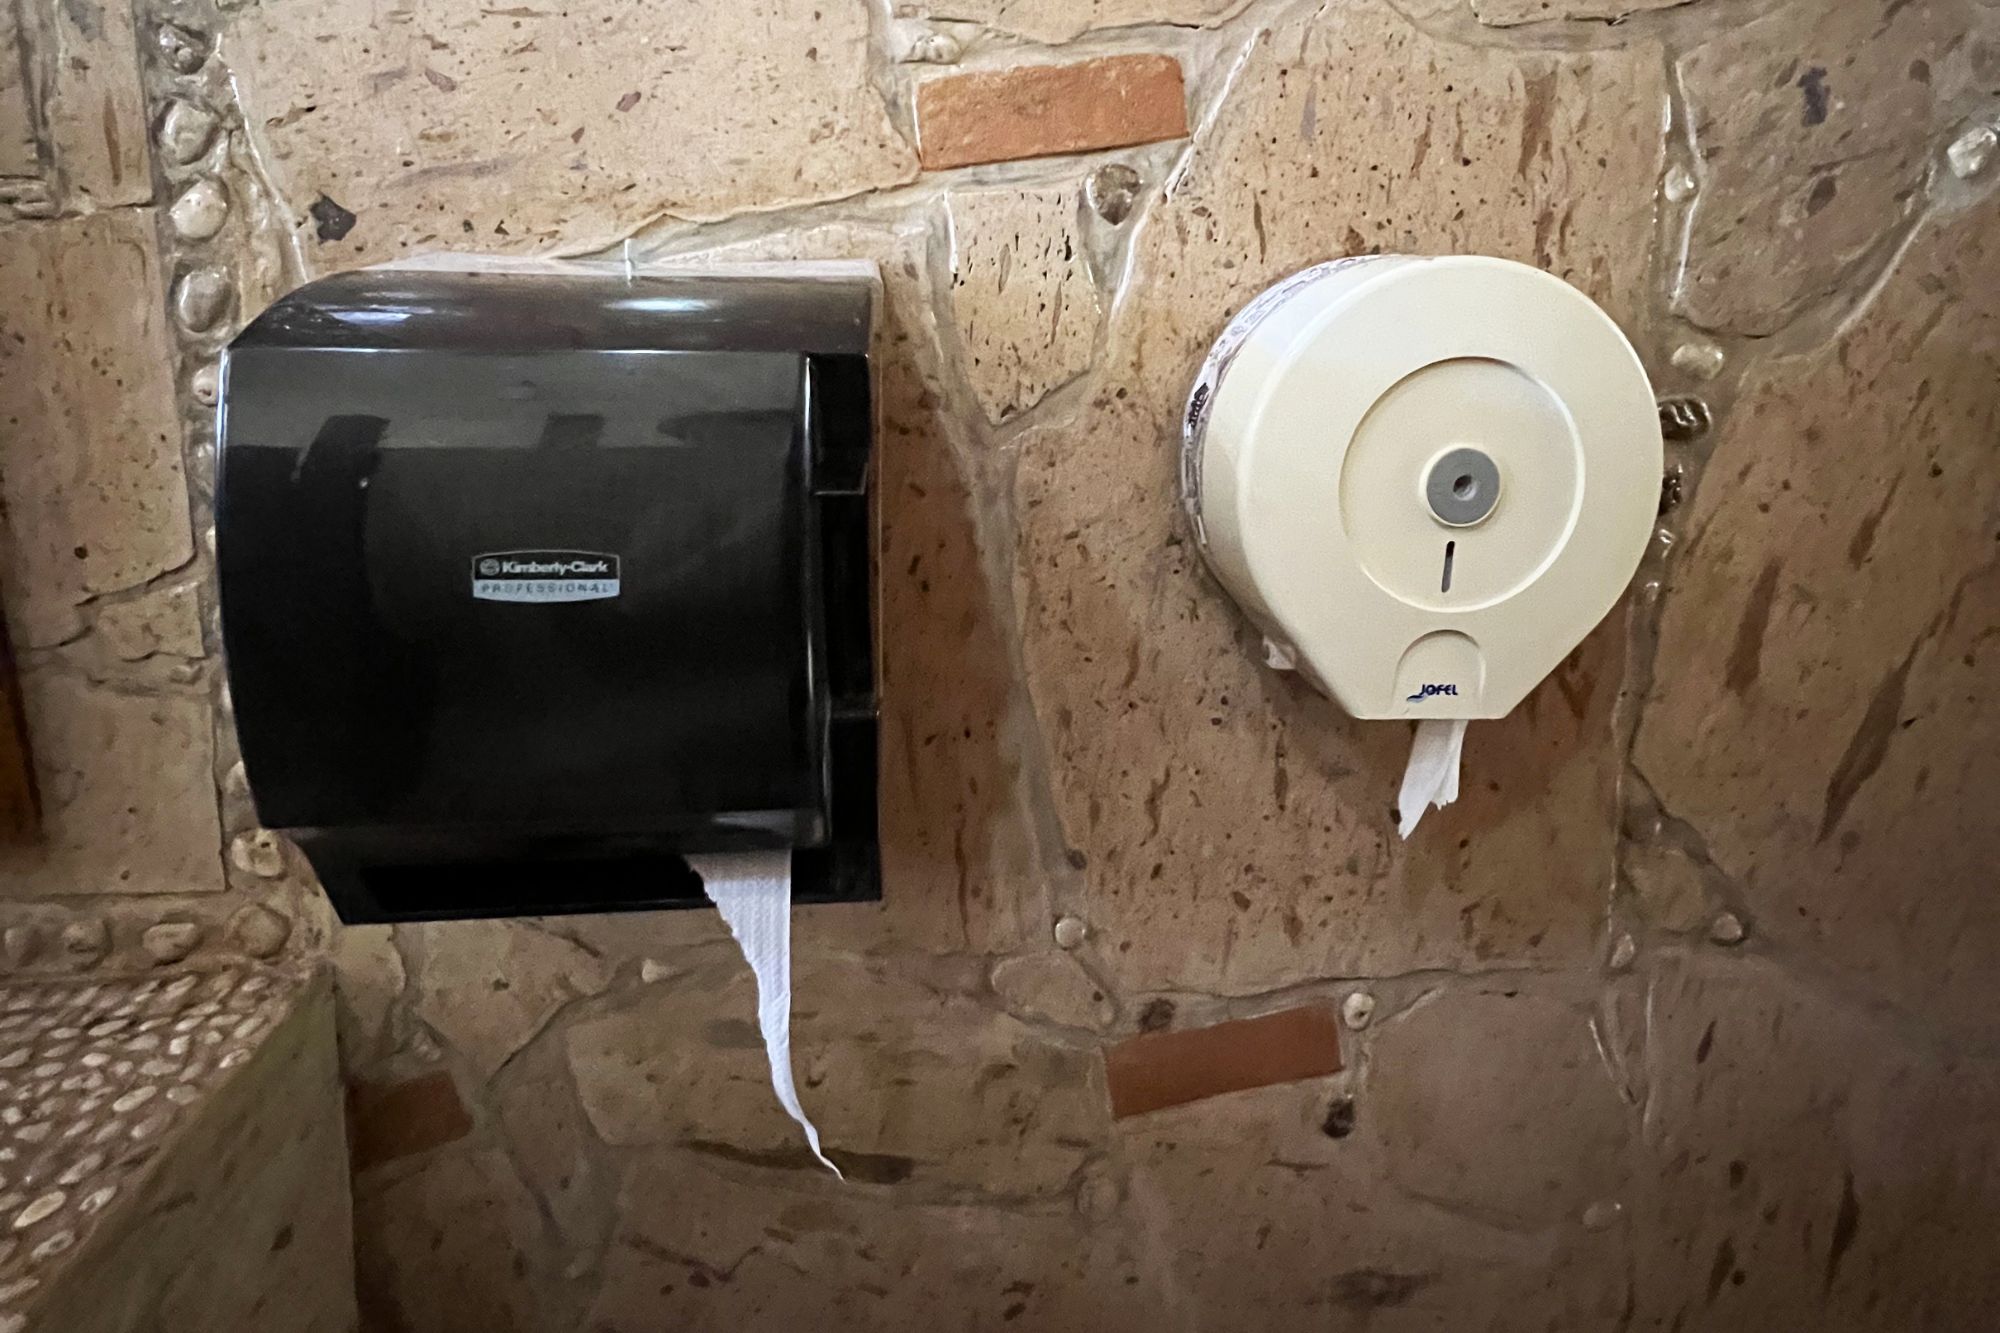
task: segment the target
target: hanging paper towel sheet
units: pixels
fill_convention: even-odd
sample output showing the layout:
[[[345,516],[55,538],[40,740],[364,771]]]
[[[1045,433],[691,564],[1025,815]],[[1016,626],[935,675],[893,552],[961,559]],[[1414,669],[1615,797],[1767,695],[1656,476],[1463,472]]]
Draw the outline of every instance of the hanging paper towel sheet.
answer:
[[[1418,723],[1398,802],[1400,836],[1405,839],[1409,837],[1428,808],[1448,805],[1457,798],[1463,743],[1467,723],[1465,719],[1428,719]]]
[[[789,850],[724,856],[688,857],[689,863],[703,881],[704,888],[736,940],[755,977],[758,1000],[758,1019],[765,1045],[773,1088],[782,1106],[801,1127],[814,1156],[838,1177],[842,1173],[823,1153],[816,1127],[803,1111],[795,1085],[790,1050],[791,965],[790,952],[791,862]]]

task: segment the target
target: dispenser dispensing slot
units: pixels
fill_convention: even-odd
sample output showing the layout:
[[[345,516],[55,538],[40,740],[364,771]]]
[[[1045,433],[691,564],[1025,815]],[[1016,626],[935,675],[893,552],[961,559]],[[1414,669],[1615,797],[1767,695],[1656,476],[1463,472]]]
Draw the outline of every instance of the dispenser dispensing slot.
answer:
[[[878,283],[868,265],[837,269],[688,276],[386,268],[324,278],[277,302],[239,336],[225,356],[218,426],[217,558],[225,647],[244,764],[260,820],[297,841],[346,921],[595,911],[706,904],[685,855],[790,849],[797,902],[879,898],[870,330]]]

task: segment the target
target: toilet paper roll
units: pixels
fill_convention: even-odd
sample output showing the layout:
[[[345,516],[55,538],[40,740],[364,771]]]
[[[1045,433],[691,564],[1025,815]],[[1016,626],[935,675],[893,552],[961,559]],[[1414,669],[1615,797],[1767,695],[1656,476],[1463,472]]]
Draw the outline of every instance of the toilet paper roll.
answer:
[[[794,1079],[790,1049],[791,963],[790,950],[791,868],[789,851],[688,858],[755,975],[758,1002],[758,1019],[765,1045],[773,1088],[782,1106],[800,1126],[815,1157],[838,1177],[842,1173],[822,1152],[818,1131],[801,1106]]]
[[[1433,806],[1441,808],[1457,799],[1463,742],[1467,723],[1465,719],[1427,719],[1418,723],[1399,796],[1400,834],[1405,840],[1411,835],[1426,809]]]

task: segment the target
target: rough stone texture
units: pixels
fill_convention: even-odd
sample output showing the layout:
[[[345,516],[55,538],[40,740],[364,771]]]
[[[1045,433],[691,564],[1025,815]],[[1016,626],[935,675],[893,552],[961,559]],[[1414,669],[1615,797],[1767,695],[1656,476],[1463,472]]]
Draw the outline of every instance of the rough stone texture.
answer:
[[[434,1330],[527,1330],[546,1327],[535,1315],[534,1275],[526,1259],[537,1247],[539,1221],[533,1201],[497,1150],[462,1147],[426,1158],[413,1171],[358,1181],[354,1206],[357,1232],[368,1238],[356,1255],[364,1327]]]
[[[1636,1327],[1757,1328],[1790,1324],[1810,1309],[1814,1326],[1839,1330],[1985,1328],[2000,1317],[2000,1299],[1985,1263],[1991,1238],[1968,1231],[1958,1220],[1993,1217],[2000,1208],[2000,1182],[1989,1138],[1967,1127],[1990,1124],[2000,1105],[2000,1069],[1991,1058],[1942,1061],[1892,1015],[1834,1003],[1759,962],[1739,964],[1676,956],[1663,961],[1650,987],[1648,1146],[1653,1168],[1637,1179],[1633,1201],[1636,1264]]]
[[[0,421],[0,492],[6,510],[7,559],[0,563],[17,649],[41,646],[71,638],[79,628],[77,605],[95,594],[129,589],[186,561],[193,552],[161,301],[162,282],[154,247],[155,220],[149,211],[122,209],[44,225],[16,224],[0,237]]]
[[[1115,1009],[1105,990],[1067,953],[1047,952],[1002,960],[991,971],[990,984],[1010,1012],[1023,1020],[1081,1028],[1106,1028],[1114,1016]]]
[[[43,815],[43,841],[37,845],[0,849],[0,880],[10,896],[214,892],[224,887],[214,775],[211,710],[204,699],[169,692],[146,697],[95,684],[57,667],[40,667],[23,675],[26,714],[34,748]]]
[[[1628,1111],[1600,1063],[1587,1006],[1509,985],[1444,988],[1376,1030],[1367,1112],[1390,1178],[1415,1197],[1520,1224],[1551,1225],[1580,1215],[1587,1203],[1616,1191],[1630,1131]]]
[[[802,958],[795,960],[792,1053],[801,1096],[830,1156],[851,1178],[931,1190],[980,1189],[1027,1197],[1058,1192],[1103,1135],[1109,1120],[1094,1054],[981,1005],[953,969],[891,971],[879,964]],[[566,1036],[582,1104],[601,1138],[616,1146],[679,1145],[729,1161],[812,1168],[800,1131],[773,1100],[748,969],[719,950],[720,958],[675,985],[654,987],[621,1012],[580,1022]]]
[[[303,11],[281,5],[250,6],[234,13],[222,47],[242,86],[248,122],[268,145],[271,164],[307,248],[322,249],[308,206],[324,195],[359,219],[322,262],[343,264],[429,247],[511,250],[605,244],[658,214],[706,218],[789,201],[841,196],[896,183],[914,172],[914,159],[861,70],[868,51],[868,10],[859,0],[762,0],[747,9],[731,0],[708,0],[641,12],[614,0],[586,0],[557,9],[483,4],[475,0],[423,0],[384,25],[372,0],[340,0]],[[748,52],[712,39],[724,27],[742,33]],[[494,188],[512,179],[534,181],[533,189]]]
[[[1972,39],[1973,11],[1959,0],[1910,5],[1894,0],[1855,0],[1833,6],[1789,5],[1746,23],[1724,25],[1678,63],[1702,170],[1679,305],[1697,324],[1747,334],[1769,334],[1814,299],[1855,285],[1890,224],[1920,207],[1921,183],[1934,148],[1930,138],[1955,121],[1973,87],[2000,85],[2000,46]]]
[[[198,592],[193,585],[188,585],[152,592],[138,598],[104,605],[96,616],[96,629],[113,655],[130,662],[158,654],[197,659],[205,654]]]
[[[959,191],[947,196],[951,296],[965,372],[989,420],[997,423],[1039,402],[1050,391],[1087,370],[1097,330],[1098,300],[1077,228],[1079,202],[1075,188]]]
[[[1723,426],[1688,525],[1688,547],[1671,569],[1655,688],[1646,705],[1635,757],[1666,810],[1694,827],[1719,870],[1739,886],[1760,931],[1904,1007],[1990,1039],[1997,1029],[1990,998],[2000,978],[2000,902],[1966,887],[1983,881],[2000,849],[1986,803],[1968,796],[2000,784],[2000,716],[1987,701],[2000,601],[2000,483],[1990,463],[2000,419],[2000,295],[1990,277],[2000,263],[2000,212],[1990,203],[1925,229],[1881,295],[1843,339],[1803,356],[1774,362],[1754,377]]]
[[[469,921],[428,924],[411,928],[422,962],[418,970],[414,1011],[467,1060],[482,1078],[489,1077],[540,1029],[557,1010],[571,1000],[603,988],[610,971],[589,949],[530,924],[512,921]]]
[[[1132,0],[574,8],[426,0],[402,9],[179,0],[139,28],[150,149],[163,207],[87,211],[92,122],[41,117],[59,79],[104,80],[50,66],[52,7],[37,0],[0,63],[0,112],[27,106],[38,139],[0,128],[6,357],[0,463],[11,543],[1,571],[27,674],[74,719],[33,737],[89,795],[58,849],[70,872],[27,878],[0,862],[0,955],[15,972],[160,965],[198,923],[197,951],[331,952],[354,1117],[359,1267],[370,1329],[947,1328],[1983,1328],[1999,1325],[1987,829],[1994,496],[1975,442],[1995,434],[1993,171],[1954,178],[1941,154],[2000,88],[2000,5],[1702,1],[1614,25],[1599,0]],[[868,257],[884,277],[877,342],[884,902],[796,915],[799,1086],[848,1182],[819,1169],[770,1095],[747,972],[710,912],[339,931],[283,847],[262,837],[200,646],[209,474],[217,340],[300,274],[421,246],[584,251],[632,231],[631,263]],[[1597,294],[1676,393],[1697,382],[1715,430],[1674,449],[1679,496],[1632,599],[1512,718],[1471,732],[1465,797],[1401,844],[1389,830],[1408,733],[1354,722],[1280,674],[1184,546],[1174,508],[1176,423],[1195,363],[1229,315],[1266,283],[1310,261],[1370,249],[1487,250],[1542,264]],[[1015,89],[1112,53],[1149,50],[1184,69],[1192,138],[1093,158],[1032,157],[911,184],[918,92],[969,71]],[[1348,1008],[1340,1062],[1114,1121],[1106,1053],[1156,1050],[1183,1086],[1213,1069],[1176,1039],[1248,1016]],[[175,1302],[334,1275],[302,1230],[250,1240],[165,1208],[157,1226],[208,1239],[249,1277],[193,1263]],[[215,896],[64,897],[137,860],[150,876],[196,847]],[[0,1266],[68,1208],[1,1158]],[[1052,120],[973,125],[1040,151],[1106,109],[1087,97]],[[139,1300],[163,1327],[265,1327],[259,1317]],[[168,334],[178,339],[186,464],[175,462]],[[0,1078],[42,1081],[40,1048]],[[1689,114],[1667,120],[1670,58]]]
[[[39,149],[33,118],[33,95],[25,76],[25,60],[17,58],[0,60],[0,176],[26,177],[38,175],[40,170]],[[18,55],[26,53],[18,5],[0,6],[0,50]]]
[[[111,0],[105,3],[58,3],[44,6],[52,80],[48,119],[56,163],[71,190],[99,208],[146,202],[153,194],[146,150],[147,124],[137,67],[137,41],[132,6]]]
[[[1623,652],[1616,615],[1508,720],[1473,726],[1466,741],[1467,794],[1410,844],[1398,843],[1389,813],[1409,743],[1406,729],[1351,722],[1300,682],[1264,670],[1254,635],[1220,598],[1177,526],[1173,434],[1193,367],[1228,315],[1272,279],[1332,253],[1473,248],[1551,267],[1627,313],[1638,299],[1661,147],[1655,130],[1663,96],[1657,54],[1643,47],[1567,58],[1445,46],[1367,1],[1334,7],[1256,39],[1232,96],[1232,115],[1203,140],[1135,242],[1123,388],[1098,392],[1076,422],[1034,430],[1022,444],[1017,590],[1030,678],[1067,834],[1088,869],[1089,918],[1117,982],[1133,989],[1261,990],[1293,977],[1579,956],[1595,947],[1594,913],[1612,873],[1611,787],[1619,764],[1609,719]],[[1423,93],[1450,85],[1448,104]]]
[[[923,167],[933,170],[1145,143],[1182,137],[1188,132],[1182,69],[1177,59],[1161,55],[1123,55],[1063,65],[1027,65],[934,78],[918,86],[917,119]]]
[[[915,4],[898,4],[898,11],[934,19],[967,21],[1048,44],[1065,41],[1091,30],[1150,24],[1171,24],[1183,27],[1210,26],[1243,11],[1250,0],[922,0]]]
[[[0,1208],[10,1219],[0,1275],[0,1325],[43,1333],[135,1333],[150,1328],[252,1328],[280,1333],[342,1333],[355,1327],[351,1224],[330,993],[326,976],[232,969],[13,987],[0,993],[0,1167],[11,1185]]]
[[[1497,27],[1506,27],[1553,20],[1582,20],[1617,21],[1634,14],[1645,13],[1687,4],[1693,0],[1471,0],[1472,11],[1481,23]]]

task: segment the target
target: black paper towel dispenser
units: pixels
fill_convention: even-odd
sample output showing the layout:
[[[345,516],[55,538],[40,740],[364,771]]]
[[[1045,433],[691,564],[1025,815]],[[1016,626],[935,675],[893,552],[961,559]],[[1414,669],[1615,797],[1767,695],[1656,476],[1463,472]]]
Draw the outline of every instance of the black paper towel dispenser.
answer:
[[[805,903],[878,898],[872,521],[867,497],[873,418],[868,358],[873,272],[691,276],[382,268],[319,279],[275,303],[235,338],[223,361],[215,528],[222,624],[240,745],[259,819],[303,848],[342,918],[351,922],[650,908],[706,903],[684,854],[793,848],[794,899]]]

